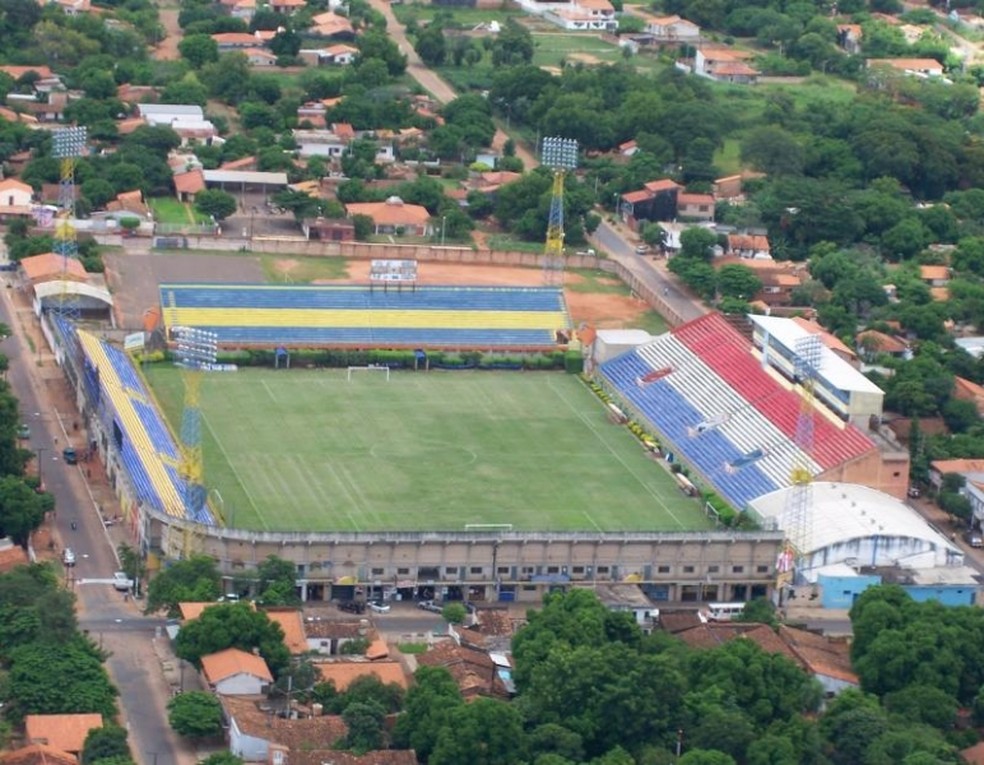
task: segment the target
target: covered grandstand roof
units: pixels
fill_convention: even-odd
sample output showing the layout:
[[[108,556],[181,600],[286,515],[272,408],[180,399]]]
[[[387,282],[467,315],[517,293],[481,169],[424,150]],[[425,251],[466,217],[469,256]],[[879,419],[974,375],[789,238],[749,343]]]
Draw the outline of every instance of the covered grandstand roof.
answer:
[[[58,279],[39,283],[34,285],[33,289],[37,297],[43,302],[50,298],[59,297],[69,294],[78,298],[89,299],[95,304],[111,307],[114,303],[113,297],[105,287],[83,282],[77,282]]]
[[[850,542],[871,538],[881,541],[873,550],[874,559],[856,560],[856,564],[873,566],[900,563],[890,539],[917,540],[926,548],[937,552],[941,559],[934,562],[937,566],[952,563],[954,557],[962,557],[962,552],[928,524],[918,513],[903,502],[882,492],[857,484],[819,482],[812,485],[809,511],[811,517],[807,525],[803,553],[830,552],[825,565],[843,561],[836,558],[836,548],[851,551]],[[777,528],[788,528],[791,523],[789,505],[790,492],[796,489],[788,487],[755,499],[750,504],[750,508],[769,525],[770,520]]]
[[[667,448],[692,466],[739,510],[753,499],[789,485],[793,467],[804,463],[815,476],[876,450],[875,444],[857,428],[820,416],[814,417],[814,442],[809,454],[804,454],[795,442],[802,399],[795,391],[785,387],[765,369],[753,353],[750,342],[718,314],[710,314],[679,327],[598,367],[601,375],[630,408],[664,439]]]
[[[857,391],[880,394],[881,390],[858,370],[836,354],[825,345],[820,347],[820,364],[818,371],[830,384],[843,391]],[[749,315],[749,320],[773,339],[789,350],[795,352],[798,341],[815,334],[792,319],[779,317],[756,315]]]

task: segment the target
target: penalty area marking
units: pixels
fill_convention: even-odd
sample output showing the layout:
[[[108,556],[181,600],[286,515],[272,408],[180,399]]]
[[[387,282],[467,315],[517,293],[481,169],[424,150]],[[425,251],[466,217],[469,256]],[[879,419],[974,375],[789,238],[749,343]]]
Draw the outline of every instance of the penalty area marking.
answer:
[[[253,508],[254,513],[266,531],[270,529],[264,516],[260,511],[248,487],[242,479],[238,471],[204,413],[201,413],[201,419],[205,424],[215,442],[218,446],[226,462],[229,466],[243,490]]]

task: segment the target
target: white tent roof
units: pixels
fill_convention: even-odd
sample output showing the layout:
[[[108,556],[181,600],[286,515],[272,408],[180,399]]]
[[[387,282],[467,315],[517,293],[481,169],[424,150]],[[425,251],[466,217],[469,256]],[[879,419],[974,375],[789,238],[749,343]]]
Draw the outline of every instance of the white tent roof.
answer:
[[[950,548],[956,556],[963,554],[944,537],[937,532],[914,510],[899,500],[887,494],[861,485],[829,482],[817,482],[812,485],[812,499],[805,551],[810,553],[853,540],[872,536],[920,539],[937,548]],[[796,487],[787,487],[763,496],[749,503],[751,508],[765,521],[773,520],[780,530],[790,525],[787,509],[790,492],[795,491]]]

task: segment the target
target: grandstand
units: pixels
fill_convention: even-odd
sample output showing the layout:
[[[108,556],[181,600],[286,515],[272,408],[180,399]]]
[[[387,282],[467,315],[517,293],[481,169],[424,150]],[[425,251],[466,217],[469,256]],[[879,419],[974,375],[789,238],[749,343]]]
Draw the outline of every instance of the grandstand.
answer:
[[[877,488],[890,481],[883,477],[881,457],[875,444],[863,431],[819,410],[816,418],[814,444],[809,454],[802,454],[795,440],[801,401],[799,390],[779,375],[764,368],[761,359],[754,354],[750,343],[719,314],[710,314],[679,327],[598,367],[600,378],[619,399],[663,438],[666,448],[691,467],[735,507],[743,510],[751,500],[790,485],[793,467],[804,463],[814,476],[828,480],[851,480]]]
[[[356,286],[277,286],[261,285],[161,284],[160,297],[166,327],[189,326],[215,332],[222,347],[278,346],[293,347],[401,348],[492,350],[545,350],[557,347],[557,332],[571,327],[561,288],[499,288],[419,287],[413,291],[382,291]]]
[[[84,377],[90,401],[98,402],[96,415],[115,442],[115,451],[122,464],[120,474],[129,476],[130,500],[135,507],[147,506],[176,519],[185,519],[185,508],[181,493],[181,479],[178,473],[179,455],[175,441],[145,386],[122,351],[84,331],[78,330],[68,322],[61,321],[58,330],[80,352]],[[215,523],[207,508],[201,516],[190,520],[210,525]]]

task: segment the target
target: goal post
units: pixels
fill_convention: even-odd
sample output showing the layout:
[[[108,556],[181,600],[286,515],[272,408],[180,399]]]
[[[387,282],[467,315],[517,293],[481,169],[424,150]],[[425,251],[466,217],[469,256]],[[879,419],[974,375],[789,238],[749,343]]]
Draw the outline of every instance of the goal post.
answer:
[[[351,383],[353,376],[353,372],[365,371],[374,372],[380,372],[385,373],[385,378],[388,383],[390,380],[390,375],[391,371],[389,366],[383,365],[367,365],[363,366],[349,366],[347,369],[347,381]]]

